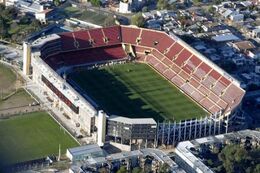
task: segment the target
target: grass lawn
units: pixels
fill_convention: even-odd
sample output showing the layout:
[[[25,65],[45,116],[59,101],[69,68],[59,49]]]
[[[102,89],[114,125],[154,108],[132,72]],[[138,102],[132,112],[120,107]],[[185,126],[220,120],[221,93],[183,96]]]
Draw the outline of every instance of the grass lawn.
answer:
[[[68,17],[73,17],[80,16],[81,15],[81,11],[77,8],[75,7],[69,6],[65,8],[64,7],[63,12],[61,11],[59,11],[63,13]]]
[[[0,63],[0,90],[4,90],[11,87],[13,84],[14,86],[14,84],[16,80],[16,76],[15,74],[11,69],[4,65]]]
[[[47,113],[43,112],[28,113],[30,114],[15,117],[10,119],[4,120],[0,120],[0,165],[5,165],[44,157],[50,155],[57,155],[58,153],[59,143],[61,146],[61,150],[64,155],[66,149],[71,147],[78,146],[77,142],[73,139],[66,133],[60,127]]]
[[[101,12],[88,11],[86,10],[84,11],[83,11],[79,17],[79,19],[92,23],[99,25],[103,25],[106,19],[106,18],[110,17],[114,17],[111,15],[105,15]]]
[[[189,119],[199,117],[205,117],[208,113],[206,112],[194,102],[182,93],[173,85],[152,69],[152,68],[145,64],[136,64],[130,63],[128,64],[116,65],[80,72],[76,72],[70,76],[70,79],[74,80],[100,107],[111,114],[139,118],[153,118],[160,121],[164,119],[177,121],[185,119]]]

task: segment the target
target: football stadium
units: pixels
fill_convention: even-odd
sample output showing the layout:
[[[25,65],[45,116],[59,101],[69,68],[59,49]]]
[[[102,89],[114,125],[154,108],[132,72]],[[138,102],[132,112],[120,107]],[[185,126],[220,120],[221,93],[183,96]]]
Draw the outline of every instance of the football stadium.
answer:
[[[235,116],[245,92],[238,81],[176,36],[169,36],[167,33],[138,27],[121,25],[105,28],[100,28],[55,34],[42,37],[30,43],[24,42],[24,58],[23,73],[31,76],[33,80],[46,95],[53,106],[58,108],[69,116],[69,120],[76,124],[74,128],[79,128],[101,146],[107,141],[126,147],[135,144],[146,147],[164,144],[173,144],[178,141],[219,133],[222,125],[229,118]]]

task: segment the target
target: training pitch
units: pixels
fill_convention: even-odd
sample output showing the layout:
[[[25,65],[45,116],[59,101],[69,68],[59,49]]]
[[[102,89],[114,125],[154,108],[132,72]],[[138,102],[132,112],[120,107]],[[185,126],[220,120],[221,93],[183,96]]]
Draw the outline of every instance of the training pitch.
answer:
[[[35,112],[33,113],[29,113],[25,115],[21,115],[8,119],[4,120],[0,120],[0,166],[16,163],[45,157],[49,155],[58,155],[59,147],[59,143],[61,147],[61,153],[64,154],[67,148],[78,146],[77,142],[68,135],[48,114],[44,112]]]
[[[101,109],[103,109],[111,115],[118,115],[133,118],[153,118],[157,121],[167,120],[176,121],[195,118],[205,117],[208,113],[193,101],[177,89],[173,84],[168,81],[146,64],[135,63],[126,63],[128,64],[115,65],[107,67],[103,67],[94,69],[75,72],[69,75],[69,81],[73,81],[97,103]]]

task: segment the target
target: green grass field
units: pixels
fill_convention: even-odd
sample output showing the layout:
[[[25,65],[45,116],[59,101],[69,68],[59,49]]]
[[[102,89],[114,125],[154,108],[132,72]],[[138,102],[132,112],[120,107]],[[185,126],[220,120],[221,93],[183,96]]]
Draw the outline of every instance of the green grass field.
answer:
[[[50,155],[58,155],[58,149],[60,143],[62,153],[64,154],[67,148],[78,146],[77,142],[68,135],[47,113],[43,112],[35,112],[5,120],[0,120],[0,166],[6,165],[19,162],[40,158]]]
[[[205,117],[208,113],[206,112],[199,106],[189,98],[182,93],[173,85],[152,69],[152,68],[145,64],[138,64],[128,63],[130,64],[117,65],[79,72],[75,72],[68,77],[75,82],[103,109],[111,114],[125,116],[135,118],[153,118],[162,121],[163,119],[180,121],[178,120],[189,119],[199,117]]]
[[[89,9],[87,8],[82,8],[80,9],[77,7],[68,6],[59,10],[58,10],[57,14],[63,17],[70,18],[76,18],[83,21],[92,23],[97,25],[106,26],[115,25],[114,19],[114,15],[110,13],[106,13],[102,11]]]

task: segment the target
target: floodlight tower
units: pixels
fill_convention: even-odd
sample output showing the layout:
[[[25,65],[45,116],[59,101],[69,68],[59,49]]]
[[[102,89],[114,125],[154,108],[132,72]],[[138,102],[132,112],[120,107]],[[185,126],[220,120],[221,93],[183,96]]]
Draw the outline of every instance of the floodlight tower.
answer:
[[[23,72],[25,75],[29,75],[30,73],[31,56],[31,47],[29,43],[27,42],[23,42]]]

